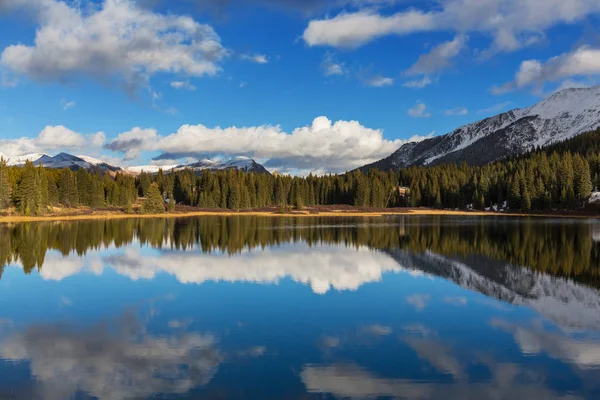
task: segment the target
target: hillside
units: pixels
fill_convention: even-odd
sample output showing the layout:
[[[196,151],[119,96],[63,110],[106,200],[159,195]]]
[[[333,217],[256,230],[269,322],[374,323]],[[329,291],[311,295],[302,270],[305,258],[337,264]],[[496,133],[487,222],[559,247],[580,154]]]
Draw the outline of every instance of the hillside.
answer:
[[[360,168],[365,171],[372,168],[384,170],[397,170],[404,167],[427,165],[437,165],[455,162],[465,162],[475,165],[482,165],[507,157],[522,154],[533,149],[560,142],[600,127],[600,85],[592,88],[563,90],[528,108],[513,110],[463,126],[448,134],[425,140],[421,142],[405,144],[390,156],[372,164]]]

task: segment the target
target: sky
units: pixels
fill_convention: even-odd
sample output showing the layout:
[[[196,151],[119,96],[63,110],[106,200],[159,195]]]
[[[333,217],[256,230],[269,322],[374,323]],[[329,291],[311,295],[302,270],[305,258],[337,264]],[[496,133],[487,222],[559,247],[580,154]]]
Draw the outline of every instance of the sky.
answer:
[[[183,164],[205,158],[225,160],[235,156],[249,156],[274,171],[296,174],[343,172],[386,157],[404,143],[450,132],[455,128],[513,108],[527,107],[561,88],[593,86],[600,75],[600,2],[593,0],[174,0],[0,0],[0,156],[11,158],[41,152],[53,155],[62,151],[100,158],[119,166]]]

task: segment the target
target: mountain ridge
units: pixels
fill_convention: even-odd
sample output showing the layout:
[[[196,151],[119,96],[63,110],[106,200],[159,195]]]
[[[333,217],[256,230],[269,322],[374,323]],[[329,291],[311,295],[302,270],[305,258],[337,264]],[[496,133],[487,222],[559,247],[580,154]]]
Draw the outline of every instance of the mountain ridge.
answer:
[[[33,153],[8,159],[8,165],[13,166],[22,166],[28,161],[32,162],[35,166],[44,166],[45,168],[56,169],[68,168],[72,170],[85,169],[90,171],[95,170],[114,173],[119,172],[138,174],[142,172],[155,173],[161,168],[166,171],[174,169],[177,170],[191,169],[195,171],[210,170],[223,170],[231,168],[248,172],[265,173],[269,174],[268,170],[251,158],[239,156],[226,161],[215,161],[206,159],[190,164],[163,166],[152,166],[122,167],[109,164],[102,160],[93,157],[82,155],[73,155],[63,152],[53,156],[43,153]]]
[[[405,144],[390,156],[371,164],[358,168],[364,172],[372,168],[384,170],[396,169],[413,166],[430,166],[464,161],[470,164],[481,165],[508,157],[522,154],[537,147],[542,147],[569,139],[580,134],[600,127],[600,85],[589,88],[565,89],[527,108],[518,108],[462,126],[447,134],[435,137],[418,142]]]

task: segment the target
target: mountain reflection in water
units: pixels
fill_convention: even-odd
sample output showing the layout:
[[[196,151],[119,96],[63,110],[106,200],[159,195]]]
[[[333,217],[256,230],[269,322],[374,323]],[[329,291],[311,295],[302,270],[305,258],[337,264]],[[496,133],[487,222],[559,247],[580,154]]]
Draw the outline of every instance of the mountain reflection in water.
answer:
[[[0,370],[0,396],[48,399],[79,398],[125,399],[134,398],[385,398],[420,399],[583,399],[600,397],[600,244],[596,240],[600,224],[590,221],[493,218],[401,217],[352,219],[227,217],[179,219],[141,219],[0,225]]]

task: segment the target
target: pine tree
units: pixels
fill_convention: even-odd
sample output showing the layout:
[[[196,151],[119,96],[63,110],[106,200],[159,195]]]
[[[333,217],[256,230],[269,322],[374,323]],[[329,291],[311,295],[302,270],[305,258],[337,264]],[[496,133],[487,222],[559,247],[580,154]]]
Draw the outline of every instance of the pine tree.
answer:
[[[96,208],[103,207],[105,204],[105,195],[103,181],[98,176],[94,176],[91,183],[91,190],[90,203],[91,207]]]
[[[573,160],[574,180],[574,190],[576,199],[579,205],[583,205],[590,197],[592,192],[592,184],[590,172],[590,168],[588,162],[584,160],[580,155],[576,155]]]
[[[521,210],[525,211],[529,211],[531,208],[531,199],[526,186],[525,188],[522,195],[521,206]]]
[[[169,212],[174,212],[175,210],[176,203],[174,199],[173,192],[169,192],[169,205],[168,203]]]
[[[236,210],[236,211],[240,209],[241,197],[239,185],[236,183],[232,183],[229,187],[229,192],[227,198],[227,208],[231,209],[232,210]]]
[[[12,192],[9,181],[8,172],[8,168],[7,163],[4,159],[0,157],[0,211],[8,207],[10,203],[11,193]]]
[[[16,200],[18,211],[24,215],[31,215],[35,213],[39,210],[39,206],[38,202],[40,198],[39,192],[37,186],[37,178],[36,170],[32,162],[27,161],[22,169],[21,178],[18,184],[16,194]]]
[[[514,175],[509,189],[508,200],[508,207],[511,209],[515,209],[517,210],[521,208],[521,191],[519,179],[517,175]]]
[[[141,212],[144,214],[161,214],[165,212],[164,200],[156,183],[152,183],[148,188],[146,193],[146,197],[143,202],[141,208]]]

